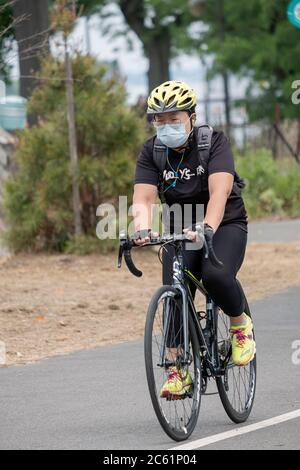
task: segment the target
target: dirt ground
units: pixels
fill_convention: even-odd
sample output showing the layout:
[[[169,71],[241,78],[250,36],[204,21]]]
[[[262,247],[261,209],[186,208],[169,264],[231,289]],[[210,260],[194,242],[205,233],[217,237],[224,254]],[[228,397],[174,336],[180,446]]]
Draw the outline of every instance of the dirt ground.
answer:
[[[137,265],[144,273],[141,278],[136,278],[129,273],[124,264],[119,271],[116,266],[117,262],[116,254],[80,256],[68,255],[19,255],[0,259],[0,341],[5,342],[7,357],[7,365],[33,362],[50,356],[64,354],[73,351],[141,338],[143,334],[145,318],[148,303],[155,290],[161,283],[161,266],[154,251],[144,248],[133,252],[133,256]],[[300,285],[300,242],[288,243],[248,243],[244,264],[238,274],[251,306],[251,302],[295,285]],[[203,305],[198,298],[197,302],[199,307]]]

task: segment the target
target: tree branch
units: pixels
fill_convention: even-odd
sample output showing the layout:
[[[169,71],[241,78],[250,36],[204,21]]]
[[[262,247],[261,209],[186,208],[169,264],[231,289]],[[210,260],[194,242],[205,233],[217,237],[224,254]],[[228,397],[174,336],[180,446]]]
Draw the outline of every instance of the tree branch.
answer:
[[[30,15],[22,14],[24,15],[21,15],[17,18],[13,19],[12,23],[5,28],[3,29],[5,30],[0,31],[0,38],[4,36],[9,30],[13,28],[17,25],[23,21],[28,20],[26,19],[30,18]]]

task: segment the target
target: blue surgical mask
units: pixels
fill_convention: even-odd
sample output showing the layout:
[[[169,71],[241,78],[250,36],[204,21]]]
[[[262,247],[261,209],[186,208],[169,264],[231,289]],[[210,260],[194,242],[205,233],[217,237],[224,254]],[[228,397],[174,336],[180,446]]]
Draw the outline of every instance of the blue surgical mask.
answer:
[[[157,127],[157,136],[160,141],[165,145],[170,148],[176,148],[180,147],[185,144],[190,134],[186,132],[185,123],[177,123],[175,124],[167,124]]]

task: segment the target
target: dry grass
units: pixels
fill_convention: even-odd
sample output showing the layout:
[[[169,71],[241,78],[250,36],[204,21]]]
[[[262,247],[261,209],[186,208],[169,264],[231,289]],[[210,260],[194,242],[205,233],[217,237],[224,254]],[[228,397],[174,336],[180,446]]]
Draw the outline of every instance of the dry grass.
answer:
[[[161,283],[161,267],[156,254],[152,250],[135,250],[134,257],[137,265],[144,273],[142,278],[134,278],[123,265],[121,270],[116,269],[116,255],[93,255],[84,257],[55,255],[20,255],[2,259],[0,266],[0,340],[5,341],[7,353],[7,365],[31,362],[55,355],[63,354],[78,350],[140,338],[143,334],[146,308],[154,291]],[[300,242],[292,243],[252,243],[247,246],[246,258],[238,275],[250,303],[256,300],[295,285],[300,285]]]

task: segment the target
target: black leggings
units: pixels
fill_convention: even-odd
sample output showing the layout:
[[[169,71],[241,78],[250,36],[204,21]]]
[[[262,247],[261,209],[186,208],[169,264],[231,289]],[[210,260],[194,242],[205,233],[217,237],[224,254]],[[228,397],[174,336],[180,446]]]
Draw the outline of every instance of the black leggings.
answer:
[[[221,269],[214,267],[209,259],[204,257],[204,249],[192,250],[184,250],[183,257],[185,267],[193,273],[198,280],[202,279],[203,284],[213,301],[228,315],[233,317],[241,315],[245,308],[243,296],[243,292],[236,280],[236,275],[242,264],[245,255],[247,240],[247,233],[237,226],[227,224],[218,228],[213,238],[213,245],[216,255],[223,263],[224,267]],[[163,249],[163,284],[172,284],[172,265],[174,250],[172,246],[165,245],[167,252]],[[196,287],[190,282],[191,292],[195,296]]]

